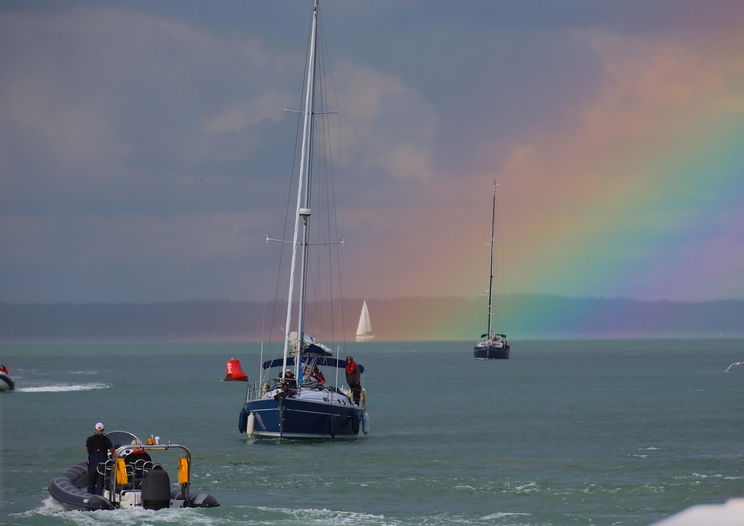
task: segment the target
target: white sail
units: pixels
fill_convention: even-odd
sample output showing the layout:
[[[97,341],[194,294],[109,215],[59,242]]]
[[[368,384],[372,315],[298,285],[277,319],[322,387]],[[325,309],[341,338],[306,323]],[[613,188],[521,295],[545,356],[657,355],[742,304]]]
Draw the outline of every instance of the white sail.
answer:
[[[367,305],[365,300],[362,307],[356,333],[356,342],[365,342],[374,339],[374,335],[372,332],[370,317]]]

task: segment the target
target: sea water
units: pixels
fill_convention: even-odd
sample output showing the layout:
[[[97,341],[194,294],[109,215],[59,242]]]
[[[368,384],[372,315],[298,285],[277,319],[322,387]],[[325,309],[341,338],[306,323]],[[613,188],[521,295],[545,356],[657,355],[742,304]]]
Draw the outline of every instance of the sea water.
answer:
[[[238,433],[237,423],[245,392],[244,382],[223,382],[226,361],[236,357],[253,380],[260,360],[259,345],[231,343],[55,342],[0,345],[0,361],[8,365],[17,383],[16,392],[0,394],[2,504],[0,523],[18,525],[333,525],[337,524],[415,526],[486,525],[647,525],[695,504],[720,503],[744,491],[744,450],[742,414],[744,366],[724,372],[730,363],[744,360],[744,340],[705,340],[514,341],[511,360],[473,361],[472,342],[348,343],[343,350],[365,365],[371,433],[358,439],[333,441],[254,440]],[[175,510],[64,511],[47,493],[49,481],[71,464],[85,460],[84,444],[96,421],[103,421],[109,430],[121,429],[189,446],[193,457],[192,488],[216,496],[220,508]]]

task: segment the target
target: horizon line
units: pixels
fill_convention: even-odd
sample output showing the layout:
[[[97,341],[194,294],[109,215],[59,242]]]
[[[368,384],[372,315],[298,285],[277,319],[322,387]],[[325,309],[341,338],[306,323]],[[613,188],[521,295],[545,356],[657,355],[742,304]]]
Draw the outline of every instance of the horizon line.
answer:
[[[242,303],[269,304],[275,302],[287,302],[282,298],[271,300],[215,298],[190,298],[192,299],[164,300],[64,300],[28,301],[0,300],[0,305],[151,305],[197,303]],[[573,296],[550,293],[507,293],[493,295],[497,297],[546,298],[569,300],[618,301],[642,303],[687,303],[744,302],[744,298],[722,298],[689,300],[679,299],[644,299],[622,296]],[[324,303],[342,301],[366,301],[377,302],[400,301],[443,301],[473,301],[485,299],[481,296],[462,296],[445,295],[441,296],[404,296],[386,297],[350,296],[342,298],[319,300],[309,300],[308,303]]]

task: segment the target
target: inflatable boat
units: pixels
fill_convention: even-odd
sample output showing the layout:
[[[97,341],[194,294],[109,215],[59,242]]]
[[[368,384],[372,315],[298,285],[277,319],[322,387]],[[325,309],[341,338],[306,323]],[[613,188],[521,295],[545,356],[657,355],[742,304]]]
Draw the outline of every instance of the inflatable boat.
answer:
[[[0,371],[0,392],[11,391],[15,389],[15,383],[13,379],[9,374]]]
[[[114,455],[106,461],[97,465],[98,480],[103,483],[103,495],[95,495],[87,492],[87,461],[69,467],[53,479],[48,488],[52,497],[68,509],[87,510],[105,510],[121,508],[135,508],[152,509],[220,506],[213,496],[203,493],[193,494],[190,487],[191,453],[185,446],[175,444],[143,443],[136,435],[123,431],[115,431],[108,434],[116,450]],[[176,459],[175,482],[171,482],[170,475],[160,462],[167,457],[172,461]]]

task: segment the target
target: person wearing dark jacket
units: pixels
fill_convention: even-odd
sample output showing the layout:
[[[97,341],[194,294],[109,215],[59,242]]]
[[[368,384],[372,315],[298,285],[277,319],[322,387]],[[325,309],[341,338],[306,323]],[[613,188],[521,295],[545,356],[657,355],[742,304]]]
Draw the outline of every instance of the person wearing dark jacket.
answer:
[[[105,462],[108,458],[108,453],[115,454],[115,450],[111,441],[104,432],[104,423],[98,422],[95,426],[95,433],[86,439],[86,451],[88,454],[88,465],[87,488],[88,493],[101,495],[103,491],[103,477],[98,477],[97,466],[99,462]]]
[[[354,401],[358,406],[360,400],[362,387],[361,386],[361,374],[357,365],[351,356],[347,356],[345,370],[347,383],[352,392]]]

